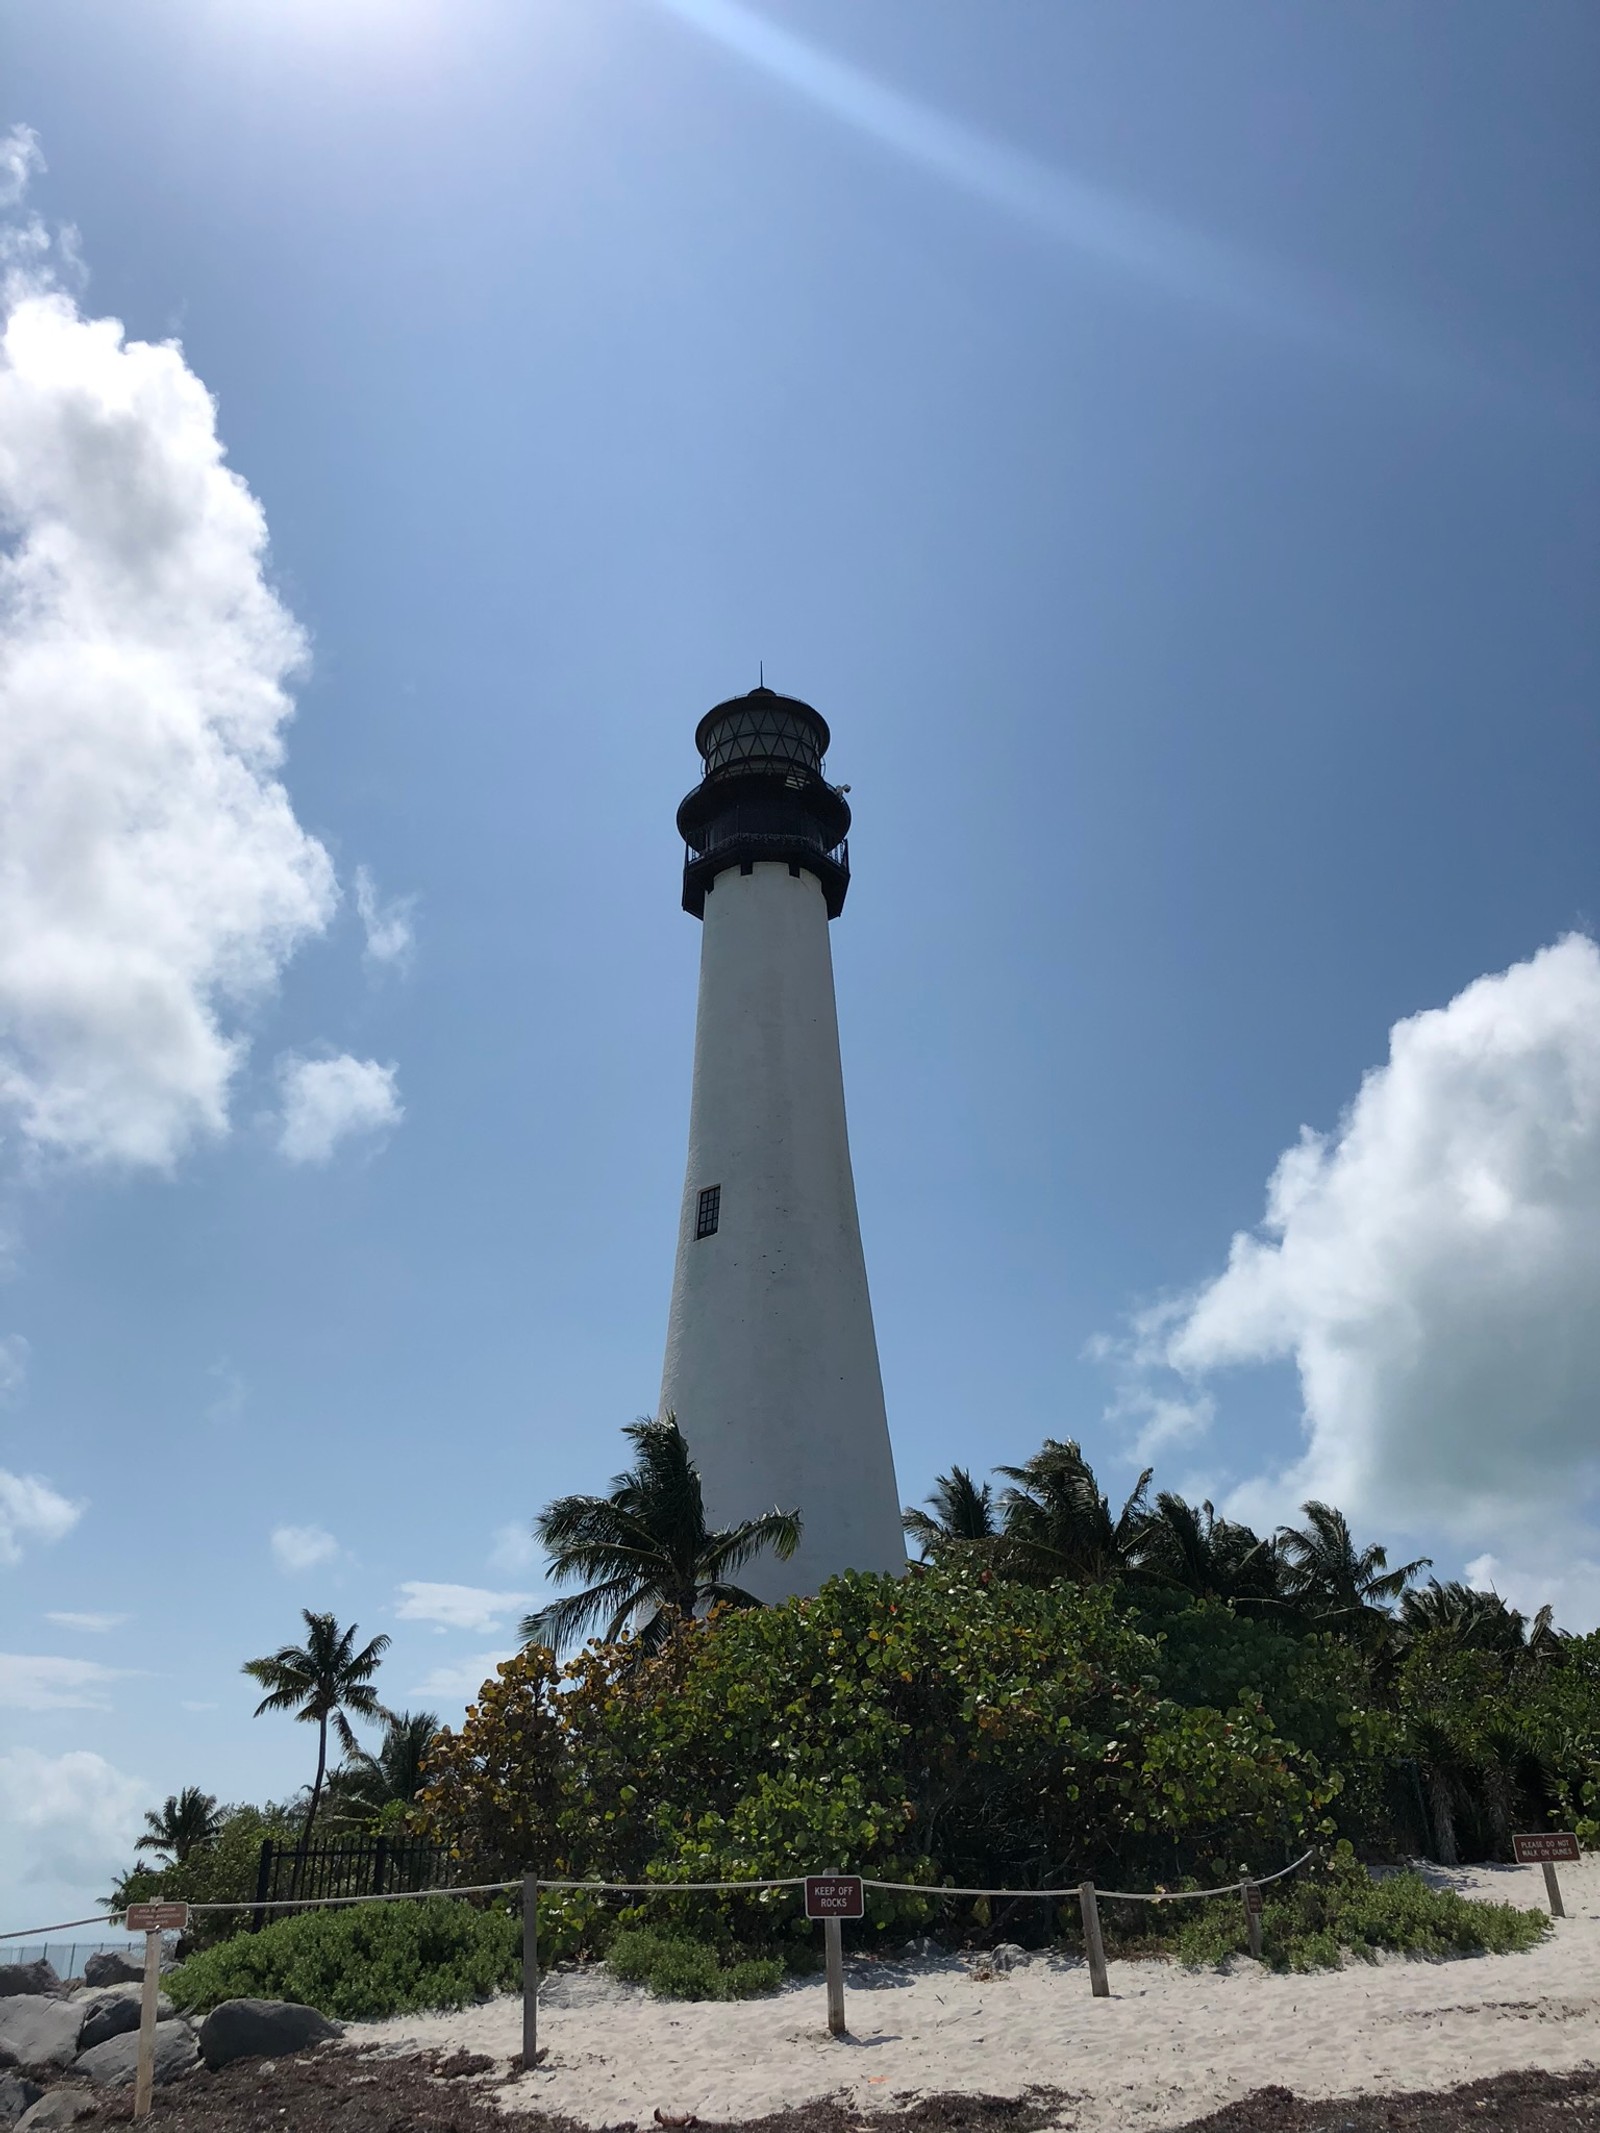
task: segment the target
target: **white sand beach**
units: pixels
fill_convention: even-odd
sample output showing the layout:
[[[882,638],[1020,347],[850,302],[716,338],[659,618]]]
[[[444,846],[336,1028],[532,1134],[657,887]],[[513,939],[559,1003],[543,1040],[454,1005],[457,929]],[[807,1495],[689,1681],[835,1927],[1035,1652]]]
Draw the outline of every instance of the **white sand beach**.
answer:
[[[1191,1973],[1165,1961],[1112,1962],[1110,2000],[1094,2001],[1081,1963],[1035,1954],[989,1980],[975,1979],[969,1959],[855,1960],[847,1965],[848,2040],[827,2036],[822,1978],[797,1981],[773,1998],[736,2004],[666,2002],[612,1982],[602,1970],[555,1972],[540,1993],[541,2066],[498,2091],[502,2101],[564,2114],[588,2125],[653,2124],[653,2111],[735,2121],[835,2094],[866,2113],[941,2090],[1013,2095],[1036,2085],[1070,2096],[1059,2122],[1094,2133],[1175,2125],[1270,2083],[1312,2098],[1362,2090],[1437,2089],[1512,2069],[1568,2070],[1600,2064],[1600,1857],[1559,1870],[1569,1917],[1532,1953],[1430,1962],[1391,1957],[1322,1974],[1280,1977],[1241,1957],[1225,1973]],[[520,2050],[521,2000],[506,1997],[470,2010],[350,2026],[349,2042],[479,2051],[507,2060]],[[1543,1909],[1543,1879],[1537,1868],[1488,1867],[1429,1875],[1462,1891]]]

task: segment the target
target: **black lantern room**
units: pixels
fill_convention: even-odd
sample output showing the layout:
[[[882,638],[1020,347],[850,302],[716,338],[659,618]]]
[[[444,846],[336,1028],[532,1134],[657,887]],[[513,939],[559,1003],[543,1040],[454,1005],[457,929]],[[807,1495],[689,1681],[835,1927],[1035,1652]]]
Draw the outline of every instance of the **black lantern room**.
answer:
[[[821,768],[830,736],[826,722],[811,706],[763,687],[717,705],[700,720],[695,738],[706,771],[701,783],[680,803],[676,822],[686,844],[683,908],[699,918],[717,875],[736,866],[748,874],[758,860],[787,863],[792,874],[808,871],[821,883],[830,919],[842,910],[849,881],[847,834],[852,816],[841,791],[828,783]]]

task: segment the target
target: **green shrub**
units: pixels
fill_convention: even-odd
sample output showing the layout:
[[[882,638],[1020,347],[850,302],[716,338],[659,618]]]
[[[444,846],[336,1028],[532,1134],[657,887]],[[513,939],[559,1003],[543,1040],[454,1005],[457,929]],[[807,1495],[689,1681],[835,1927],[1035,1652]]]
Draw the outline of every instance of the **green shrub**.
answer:
[[[1360,1866],[1341,1865],[1284,1886],[1282,1894],[1264,1890],[1263,1943],[1265,1960],[1275,1969],[1301,1971],[1337,1967],[1347,1951],[1370,1961],[1382,1950],[1425,1957],[1526,1951],[1549,1931],[1549,1920],[1540,1912],[1433,1889],[1414,1871],[1373,1881]],[[1192,1967],[1210,1966],[1248,1948],[1242,1905],[1233,1897],[1195,1906],[1172,1934],[1170,1945],[1178,1960]]]
[[[785,1966],[781,1959],[773,1957],[748,1957],[731,1964],[724,1973],[726,1997],[734,2000],[763,1996],[777,1990],[783,1981]]]
[[[687,1940],[669,1940],[662,1943],[646,1980],[649,1989],[657,1996],[693,2000],[721,1998],[721,1969],[712,1950],[702,1944]]]
[[[889,1883],[1017,1886],[1085,1875],[1134,1887],[1283,1854],[1289,1841],[1333,1830],[1325,1815],[1341,1784],[1289,1741],[1248,1683],[1217,1705],[1184,1706],[1161,1693],[1159,1644],[1125,1619],[1113,1592],[1014,1585],[968,1565],[900,1580],[847,1573],[813,1597],[687,1625],[660,1656],[641,1665],[631,1647],[592,1645],[562,1668],[537,1647],[502,1665],[459,1732],[440,1736],[425,1806],[437,1834],[483,1869],[537,1859],[553,1877],[710,1882],[846,1867]],[[795,1888],[744,1894],[651,1897],[650,1923],[696,1941],[772,1952],[810,1933]],[[950,1915],[936,1895],[878,1893],[857,1939],[925,1929]],[[1277,1666],[1278,1643],[1254,1637]]]
[[[433,1898],[296,1914],[193,1956],[172,1973],[166,1987],[178,2008],[199,2013],[233,1997],[266,1997],[303,2003],[341,2019],[373,2019],[422,2008],[450,2008],[521,1986],[521,1922],[506,1909],[480,1910],[458,1900]]]
[[[724,1964],[716,1949],[686,1936],[643,1928],[625,1928],[614,1934],[607,1959],[614,1976],[626,1982],[643,1984],[657,1996],[692,2000],[752,1998],[777,1990],[783,1979],[784,1963],[776,1957],[737,1957]]]
[[[614,1976],[626,1983],[646,1984],[661,1954],[663,1937],[659,1932],[646,1928],[624,1928],[614,1933],[606,1960]]]
[[[837,1868],[901,1887],[875,1893],[852,1943],[989,1929],[983,1909],[938,1887],[1054,1888],[1083,1879],[1135,1891],[1217,1884],[1341,1837],[1376,1859],[1504,1853],[1511,1828],[1571,1828],[1600,1843],[1600,1633],[1522,1659],[1465,1649],[1395,1621],[1348,1637],[1307,1628],[1286,1610],[1266,1620],[1174,1589],[1018,1583],[974,1552],[897,1579],[846,1573],[812,1596],[682,1624],[653,1657],[629,1642],[593,1643],[564,1664],[537,1646],[502,1664],[459,1729],[436,1741],[422,1813],[436,1839],[460,1852],[464,1879],[519,1874],[530,1860],[554,1878],[635,1884],[740,1882]],[[785,1956],[814,1937],[791,1885],[754,1892],[651,1894],[627,1907],[587,1889],[541,1899],[541,1950],[602,1955],[612,1926],[643,1926],[717,1949],[722,1970],[742,1952]],[[1128,1927],[1141,1946],[1241,1944],[1242,1924],[1225,1905],[1206,1926],[1185,1908]],[[1347,1906],[1340,1922],[1297,1914],[1289,1938],[1319,1963],[1363,1939],[1362,1916]],[[1004,1930],[1024,1939],[1051,1933],[1047,1909],[1020,1904]],[[1390,1946],[1413,1927],[1386,1913],[1371,1945]],[[1431,1913],[1422,1938],[1455,1930]]]

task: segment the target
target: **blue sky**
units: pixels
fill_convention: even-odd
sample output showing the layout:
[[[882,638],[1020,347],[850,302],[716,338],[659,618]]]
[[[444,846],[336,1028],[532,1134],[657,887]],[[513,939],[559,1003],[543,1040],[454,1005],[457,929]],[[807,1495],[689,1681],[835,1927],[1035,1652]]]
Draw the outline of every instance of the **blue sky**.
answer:
[[[1314,1487],[1349,1503],[1360,1529],[1585,1623],[1599,1619],[1600,899],[1593,820],[1597,745],[1596,15],[1584,5],[1270,8],[801,0],[154,0],[134,11],[53,0],[9,11],[0,127],[13,133],[0,449],[8,598],[0,942],[6,1361],[4,1544],[4,1924],[44,1923],[103,1888],[142,1806],[191,1781],[231,1798],[286,1793],[311,1774],[305,1730],[251,1717],[239,1662],[291,1636],[304,1603],[394,1635],[388,1698],[457,1715],[539,1578],[520,1535],[551,1494],[603,1483],[658,1383],[687,1116],[698,929],[680,910],[673,808],[695,776],[694,720],[758,672],[824,711],[856,815],[851,903],[833,935],[857,1178],[902,1493],[1075,1433],[1116,1488],[1138,1471],[1275,1519]]]

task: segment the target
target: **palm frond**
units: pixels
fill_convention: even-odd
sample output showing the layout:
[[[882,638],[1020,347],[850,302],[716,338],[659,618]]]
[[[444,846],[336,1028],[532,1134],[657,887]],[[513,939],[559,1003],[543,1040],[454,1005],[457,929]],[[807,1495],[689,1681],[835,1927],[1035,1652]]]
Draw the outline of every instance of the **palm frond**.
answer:
[[[663,1609],[692,1615],[714,1585],[724,1584],[758,1554],[769,1550],[785,1561],[793,1555],[802,1532],[799,1514],[774,1510],[717,1533],[707,1529],[699,1475],[674,1415],[641,1419],[624,1430],[635,1454],[634,1465],[613,1478],[608,1495],[571,1495],[552,1500],[536,1517],[533,1530],[548,1552],[547,1577],[553,1586],[579,1586],[524,1618],[520,1631],[525,1642],[543,1642],[556,1649],[601,1627],[612,1638],[633,1622],[642,1644],[657,1645],[668,1632],[659,1618]]]
[[[797,1513],[774,1509],[737,1527],[709,1535],[694,1564],[695,1582],[711,1583],[739,1570],[769,1549],[782,1561],[793,1559],[802,1535],[802,1521]]]
[[[708,1608],[721,1605],[740,1610],[758,1608],[763,1604],[757,1596],[736,1585],[718,1581],[703,1587],[702,1598]]]
[[[977,1484],[968,1470],[956,1465],[947,1474],[939,1475],[926,1501],[928,1509],[906,1506],[901,1521],[906,1534],[918,1543],[926,1555],[953,1544],[985,1541],[995,1536],[994,1495],[989,1483]]]
[[[540,1643],[558,1651],[567,1642],[579,1640],[612,1610],[620,1610],[624,1617],[649,1596],[649,1586],[635,1577],[618,1577],[557,1599],[523,1618],[519,1633],[523,1644]]]

